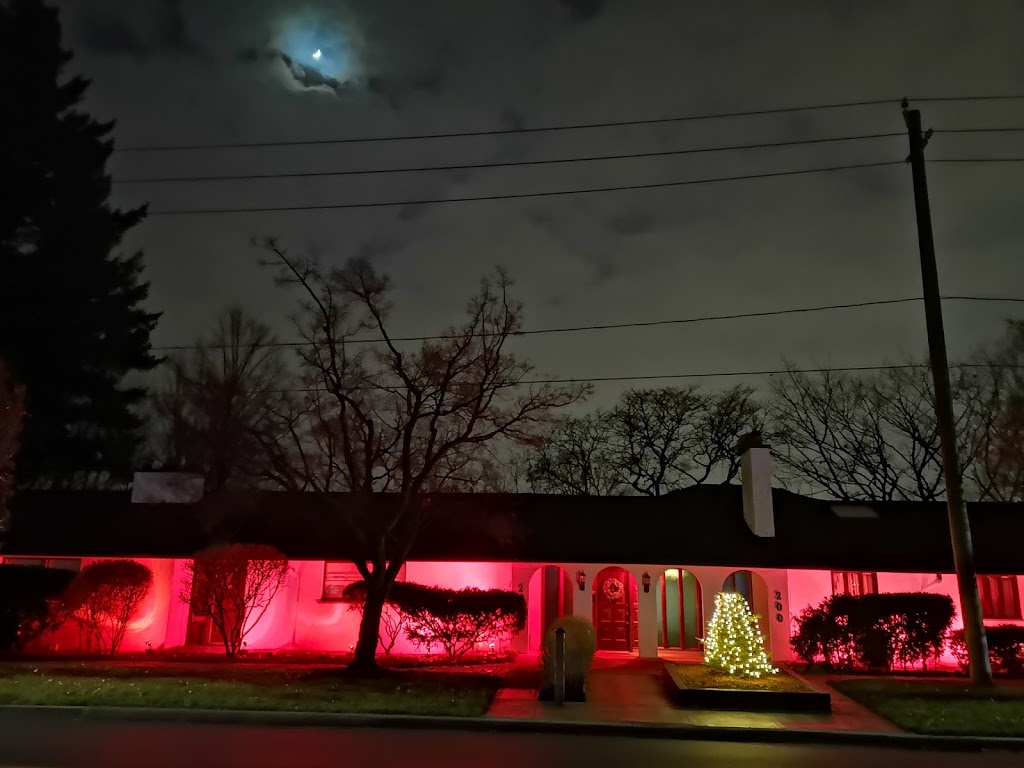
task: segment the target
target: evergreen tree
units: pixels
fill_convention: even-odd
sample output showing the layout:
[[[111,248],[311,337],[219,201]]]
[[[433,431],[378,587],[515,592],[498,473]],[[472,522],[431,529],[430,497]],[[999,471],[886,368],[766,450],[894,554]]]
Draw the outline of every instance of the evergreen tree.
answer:
[[[757,616],[753,615],[744,596],[733,591],[716,594],[714,614],[706,629],[706,637],[702,640],[705,647],[705,662],[711,669],[731,675],[758,678],[778,672],[772,666],[764,647],[764,640],[758,624]]]
[[[141,280],[141,253],[125,257],[115,252],[126,232],[143,220],[145,207],[122,212],[108,204],[111,182],[105,168],[113,146],[110,135],[114,123],[100,123],[78,109],[90,81],[63,74],[72,55],[61,47],[61,28],[57,12],[39,0],[0,0],[0,99],[5,113],[0,121],[0,319],[0,355],[27,392],[27,411],[17,469],[19,484],[71,485],[129,474],[143,425],[136,411],[145,390],[124,384],[130,373],[151,370],[158,362],[151,354],[149,336],[159,316],[142,309],[149,285]]]

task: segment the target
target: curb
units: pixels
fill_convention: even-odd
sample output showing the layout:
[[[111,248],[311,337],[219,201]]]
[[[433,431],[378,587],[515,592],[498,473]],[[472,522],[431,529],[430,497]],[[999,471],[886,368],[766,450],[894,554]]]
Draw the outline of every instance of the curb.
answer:
[[[883,747],[894,749],[963,752],[994,751],[1024,751],[1024,738],[920,735],[916,734],[822,730],[799,730],[675,725],[660,723],[539,720],[479,717],[445,717],[330,713],[119,707],[74,707],[19,705],[0,705],[0,715],[34,715],[82,721],[209,724],[271,727],[364,728],[606,736],[725,742],[835,746]]]

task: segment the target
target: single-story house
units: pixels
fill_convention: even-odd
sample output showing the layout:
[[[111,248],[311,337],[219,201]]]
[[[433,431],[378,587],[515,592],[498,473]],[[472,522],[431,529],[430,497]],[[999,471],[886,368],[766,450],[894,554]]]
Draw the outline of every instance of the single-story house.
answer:
[[[700,485],[657,497],[584,497],[526,494],[439,494],[428,498],[430,512],[400,579],[431,585],[511,589],[524,594],[528,605],[528,629],[509,641],[509,649],[528,653],[539,648],[545,626],[561,614],[574,614],[594,620],[600,650],[630,652],[649,658],[671,649],[697,649],[717,593],[726,589],[743,592],[760,618],[769,651],[777,661],[789,659],[794,617],[831,594],[912,591],[958,595],[945,504],[915,502],[853,503],[810,498],[772,487],[771,449],[754,443],[742,456],[742,485]],[[359,615],[340,597],[345,585],[359,578],[351,559],[360,555],[346,518],[348,496],[275,492],[235,493],[203,498],[200,479],[140,474],[129,492],[24,492],[15,498],[9,535],[1,553],[4,563],[75,569],[97,559],[130,557],[151,567],[155,585],[127,632],[123,651],[216,645],[208,617],[194,615],[180,591],[188,558],[207,545],[236,542],[272,544],[288,556],[292,569],[288,582],[247,637],[247,649],[345,652],[355,644]],[[977,503],[969,505],[985,619],[991,623],[1022,623],[1021,581],[1024,570],[1024,503]],[[68,629],[49,639],[52,648],[69,651],[78,636]],[[387,504],[394,499],[380,495],[374,503]],[[400,641],[397,652],[414,652]]]

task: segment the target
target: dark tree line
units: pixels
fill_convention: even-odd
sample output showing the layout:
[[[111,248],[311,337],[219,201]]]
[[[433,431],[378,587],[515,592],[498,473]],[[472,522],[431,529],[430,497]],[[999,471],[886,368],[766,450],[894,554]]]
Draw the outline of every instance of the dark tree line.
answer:
[[[656,496],[690,485],[712,482],[726,483],[735,479],[740,468],[734,446],[743,433],[764,427],[764,411],[749,387],[736,387],[719,393],[705,393],[694,387],[627,390],[612,409],[562,420],[538,448],[522,457],[526,484],[534,491],[580,495],[609,495],[631,493]]]
[[[658,495],[682,487],[709,482],[733,482],[739,474],[735,446],[741,434],[756,429],[768,436],[774,448],[780,482],[795,491],[845,500],[938,500],[945,497],[930,370],[926,364],[914,361],[873,372],[853,374],[839,371],[801,372],[794,368],[770,378],[763,392],[741,387],[709,394],[692,387],[629,390],[612,409],[563,419],[537,450],[526,453],[521,460],[520,485],[539,492],[591,495],[631,493]],[[980,500],[1024,500],[1024,323],[1010,322],[1006,337],[996,347],[977,353],[970,364],[952,370],[961,472],[969,498]]]

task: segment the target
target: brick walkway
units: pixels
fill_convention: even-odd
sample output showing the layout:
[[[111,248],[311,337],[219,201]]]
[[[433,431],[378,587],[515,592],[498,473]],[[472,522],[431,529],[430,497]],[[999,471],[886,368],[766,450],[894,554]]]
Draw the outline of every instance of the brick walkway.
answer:
[[[506,680],[506,687],[499,691],[488,714],[489,717],[585,722],[664,723],[677,725],[782,729],[842,730],[880,732],[894,732],[898,729],[835,691],[819,680],[804,681],[815,690],[825,690],[832,694],[833,710],[832,715],[785,713],[760,713],[676,708],[670,703],[663,690],[660,676],[664,661],[638,658],[625,654],[603,654],[595,660],[588,689],[588,702],[560,705],[536,700],[540,677],[537,657],[523,657]]]

